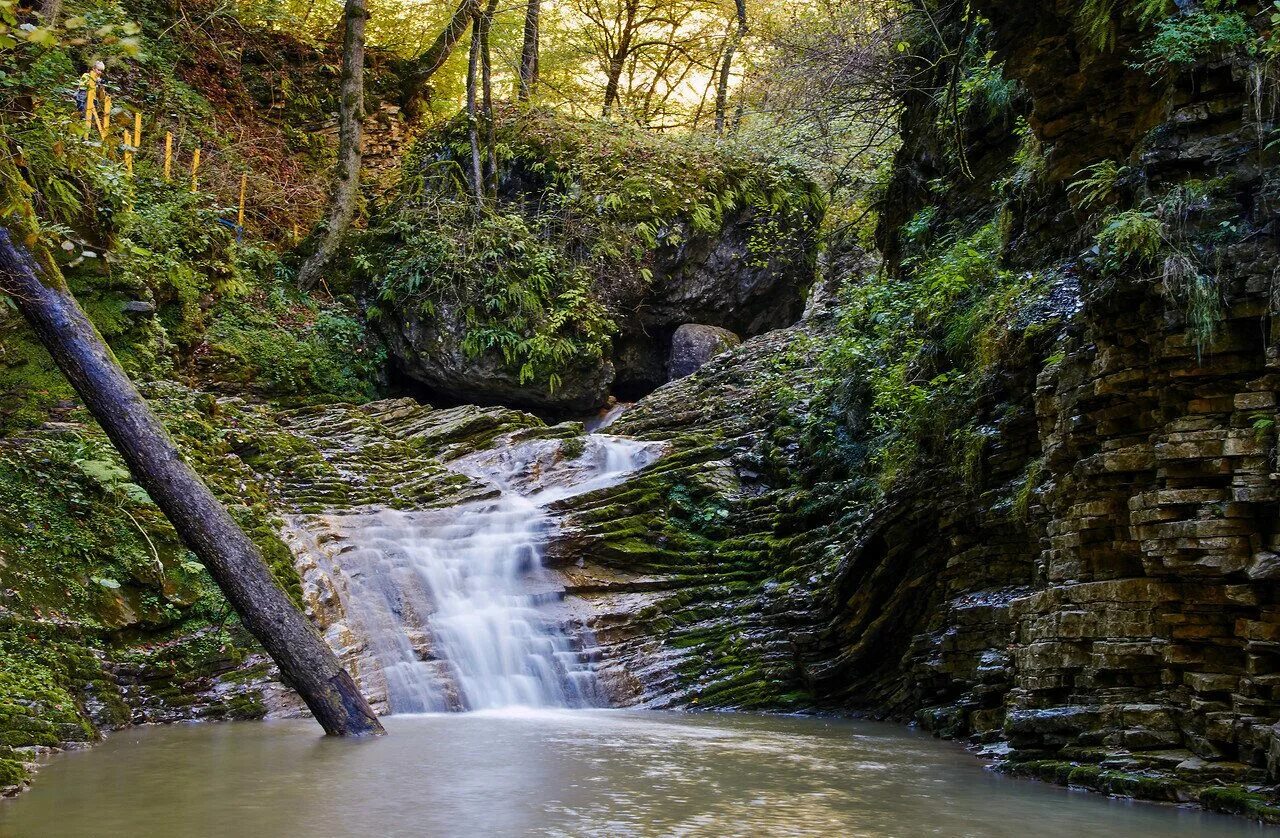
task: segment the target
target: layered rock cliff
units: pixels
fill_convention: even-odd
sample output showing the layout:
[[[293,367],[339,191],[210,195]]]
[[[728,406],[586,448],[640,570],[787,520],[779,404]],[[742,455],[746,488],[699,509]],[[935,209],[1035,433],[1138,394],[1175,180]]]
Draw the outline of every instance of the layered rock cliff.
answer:
[[[577,592],[598,609],[605,654],[634,677],[636,697],[677,705],[819,706],[914,719],[935,732],[984,744],[1009,767],[1055,781],[1159,800],[1188,800],[1270,819],[1278,813],[1265,802],[1280,777],[1276,586],[1276,349],[1272,325],[1280,252],[1277,242],[1273,78],[1250,44],[1212,43],[1192,57],[1160,55],[1155,38],[1207,23],[1196,8],[1169,17],[1154,34],[1114,9],[1114,46],[1089,43],[1082,4],[1059,2],[1050,9],[983,3],[990,21],[953,21],[1017,88],[1006,118],[966,117],[960,150],[937,132],[941,102],[929,96],[905,103],[904,139],[880,232],[891,276],[974,277],[965,250],[1007,265],[1010,308],[978,336],[996,348],[976,371],[955,361],[954,327],[924,311],[912,322],[941,352],[908,356],[929,419],[905,456],[900,428],[876,383],[845,380],[826,398],[821,379],[854,372],[825,364],[815,346],[846,340],[858,317],[824,318],[749,343],[690,380],[661,388],[617,424],[620,432],[675,440],[667,463],[606,497],[575,500],[562,560],[636,576],[597,584],[587,573]],[[879,285],[852,276],[855,298],[876,303]],[[947,393],[967,394],[959,414],[948,414]],[[865,487],[868,470],[881,474],[880,492]],[[954,390],[957,377],[977,376],[973,389]],[[1241,20],[1264,20],[1242,4]]]

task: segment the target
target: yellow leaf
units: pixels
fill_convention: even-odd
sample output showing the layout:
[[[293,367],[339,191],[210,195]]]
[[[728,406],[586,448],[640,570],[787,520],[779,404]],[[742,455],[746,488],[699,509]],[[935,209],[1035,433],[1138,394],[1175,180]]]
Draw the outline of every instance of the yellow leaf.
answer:
[[[29,31],[26,37],[29,42],[45,47],[54,47],[57,43],[57,38],[51,29],[44,27],[38,27]]]

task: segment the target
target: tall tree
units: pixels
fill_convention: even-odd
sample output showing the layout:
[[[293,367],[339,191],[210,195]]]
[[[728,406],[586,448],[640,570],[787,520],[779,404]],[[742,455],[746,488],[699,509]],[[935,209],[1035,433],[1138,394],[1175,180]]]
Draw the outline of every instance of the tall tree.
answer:
[[[607,47],[612,47],[607,52],[606,82],[602,112],[603,116],[609,117],[619,98],[619,85],[623,69],[631,54],[637,31],[646,22],[639,17],[640,9],[640,0],[623,0],[613,18],[613,25],[610,29],[602,27],[604,39]]]
[[[365,27],[367,16],[365,0],[345,0],[342,74],[340,85],[340,127],[338,161],[327,215],[319,241],[313,252],[305,259],[299,271],[299,283],[305,290],[315,287],[336,251],[354,216],[358,199],[362,157],[361,144],[361,127],[364,116],[363,71],[365,56]]]
[[[137,481],[166,515],[185,544],[199,557],[244,623],[278,665],[285,680],[296,689],[325,731],[333,736],[383,733],[382,727],[353,680],[317,631],[275,582],[259,550],[191,468],[182,459],[177,448],[65,286],[59,271],[46,253],[38,262],[19,241],[35,242],[35,236],[12,225],[0,228],[0,290],[9,296],[120,453]],[[10,163],[6,175],[20,176]]]
[[[484,179],[482,171],[477,104],[477,80],[481,41],[482,14],[477,11],[472,17],[472,33],[469,49],[466,83],[466,110],[470,148],[470,170],[469,177],[473,190],[474,201],[478,208],[484,204]]]
[[[728,93],[733,61],[737,50],[749,31],[747,16],[746,0],[735,0],[737,21],[736,28],[729,34],[719,69],[716,94],[715,111],[715,131],[717,136],[722,136],[726,128]]]
[[[478,22],[481,66],[481,84],[483,100],[483,111],[486,135],[485,140],[485,179],[486,189],[492,194],[496,194],[497,180],[496,122],[494,112],[492,74],[492,60],[490,42],[493,20],[498,4],[498,0],[489,0]]]
[[[528,0],[525,17],[518,85],[518,100],[523,101],[529,100],[536,90],[539,72],[540,30],[540,20],[541,0]]]
[[[706,56],[706,38],[702,23],[710,6],[709,0],[575,0],[575,9],[585,21],[574,38],[585,43],[586,48],[598,63],[605,80],[602,101],[602,114],[608,118],[625,103],[630,111],[634,111],[632,99],[637,95],[643,99],[654,82],[671,88],[673,77],[681,77],[690,64],[710,66],[716,59]],[[665,60],[663,56],[680,59],[676,61]]]

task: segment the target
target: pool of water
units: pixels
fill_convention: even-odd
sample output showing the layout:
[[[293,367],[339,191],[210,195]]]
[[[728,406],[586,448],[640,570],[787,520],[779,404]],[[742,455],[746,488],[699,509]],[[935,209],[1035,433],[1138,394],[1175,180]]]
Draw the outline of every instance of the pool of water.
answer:
[[[140,728],[115,733],[96,748],[51,757],[30,792],[0,804],[0,836],[130,838],[203,836],[342,838],[346,836],[925,836],[1226,836],[1262,834],[1262,826],[1188,809],[1114,800],[993,773],[961,748],[893,725],[857,721],[730,714],[676,714],[617,711],[507,711],[389,717],[387,737],[362,741],[327,740],[309,721],[203,724]]]

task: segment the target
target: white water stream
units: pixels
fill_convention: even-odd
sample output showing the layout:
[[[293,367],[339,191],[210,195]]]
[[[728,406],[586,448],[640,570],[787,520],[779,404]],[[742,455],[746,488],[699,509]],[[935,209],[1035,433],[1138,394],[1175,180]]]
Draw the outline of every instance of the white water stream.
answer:
[[[658,446],[593,433],[579,457],[563,458],[558,440],[537,440],[471,455],[450,464],[456,470],[494,485],[502,493],[496,498],[439,511],[419,512],[381,511],[365,518],[347,536],[356,547],[343,551],[337,561],[347,584],[341,594],[344,611],[385,675],[388,709],[394,713],[488,709],[518,705],[536,707],[588,707],[602,705],[590,650],[567,634],[553,609],[563,592],[542,566],[543,550],[557,523],[545,507],[556,500],[611,485],[658,457]]]

